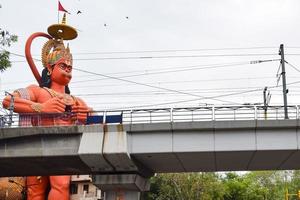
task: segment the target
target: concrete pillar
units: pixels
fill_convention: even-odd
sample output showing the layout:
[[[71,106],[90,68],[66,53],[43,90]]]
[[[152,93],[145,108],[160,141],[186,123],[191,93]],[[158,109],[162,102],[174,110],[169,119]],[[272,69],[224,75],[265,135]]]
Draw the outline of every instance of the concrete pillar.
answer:
[[[141,198],[141,192],[150,190],[150,185],[149,180],[137,174],[121,174],[119,175],[97,175],[93,176],[93,182],[104,194],[104,200],[140,200]]]
[[[104,194],[104,200],[140,200],[141,192],[135,191],[105,191]]]

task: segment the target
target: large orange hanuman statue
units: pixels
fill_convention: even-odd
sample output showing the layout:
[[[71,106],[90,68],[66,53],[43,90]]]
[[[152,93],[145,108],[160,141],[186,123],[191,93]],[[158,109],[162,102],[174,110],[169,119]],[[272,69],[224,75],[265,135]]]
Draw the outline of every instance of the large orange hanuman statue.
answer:
[[[69,117],[46,117],[42,117],[39,125],[53,126],[54,125],[71,125],[85,122],[87,114],[91,109],[86,105],[84,101],[79,98],[70,95],[70,91],[68,87],[72,77],[72,56],[69,47],[65,47],[63,40],[69,40],[77,37],[77,33],[75,29],[65,24],[65,15],[62,24],[55,24],[49,27],[48,30],[49,35],[44,33],[36,33],[30,36],[26,43],[25,52],[27,60],[33,73],[39,84],[40,85],[31,85],[25,88],[19,89],[13,93],[14,101],[14,112],[20,113],[20,115],[26,115],[23,113],[35,113],[43,115],[46,113],[62,113],[67,112],[73,114],[66,115]],[[69,194],[70,176],[32,176],[26,178],[27,192],[27,200],[69,200]],[[30,47],[33,40],[34,39],[41,36],[49,39],[44,46],[42,50],[42,61],[44,68],[41,77],[38,72],[32,58],[30,51]],[[3,102],[3,107],[8,108],[12,97],[8,95]],[[50,183],[50,191],[47,198],[47,189]]]

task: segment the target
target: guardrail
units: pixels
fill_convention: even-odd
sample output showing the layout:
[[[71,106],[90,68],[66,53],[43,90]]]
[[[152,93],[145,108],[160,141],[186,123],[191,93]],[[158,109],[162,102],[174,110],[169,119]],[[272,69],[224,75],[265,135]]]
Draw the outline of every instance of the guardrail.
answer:
[[[208,121],[237,120],[273,120],[284,119],[284,106],[270,106],[266,107],[262,106],[213,106],[209,107],[207,106],[205,107],[191,107],[173,108],[151,109],[141,109],[137,110],[123,111],[123,123],[146,123],[169,122]],[[288,106],[288,111],[289,119],[299,119],[299,105],[296,106]],[[105,111],[108,113],[110,111]]]
[[[275,120],[284,119],[284,106],[270,106],[266,107],[262,106],[243,105],[239,106],[216,106],[194,107],[170,108],[145,109],[101,111],[93,111],[93,113],[88,114],[87,124],[98,123],[121,123],[125,124],[148,123],[173,122],[214,121],[213,120],[219,121],[230,120]],[[63,125],[70,125],[69,122],[64,123],[64,121],[68,121],[75,113],[39,113],[41,114],[25,113],[27,114],[0,115],[0,127],[36,126]],[[289,119],[299,119],[299,105],[288,106],[288,111]],[[74,120],[72,124],[80,124],[78,121]]]

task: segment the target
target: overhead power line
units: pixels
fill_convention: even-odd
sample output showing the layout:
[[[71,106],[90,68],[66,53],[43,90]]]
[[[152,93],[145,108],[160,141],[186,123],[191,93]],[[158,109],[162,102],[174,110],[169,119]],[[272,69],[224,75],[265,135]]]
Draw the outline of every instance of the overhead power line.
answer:
[[[187,83],[206,82],[231,81],[250,80],[269,79],[274,79],[274,77],[272,76],[265,76],[261,77],[255,77],[235,78],[215,79],[207,79],[193,80],[189,80],[179,81],[181,80],[175,81],[170,81],[150,82],[146,82],[146,84],[158,84],[156,85],[165,84],[181,84]],[[136,85],[132,83],[126,83],[128,84],[121,83],[123,84],[95,84],[91,85],[75,86],[69,86],[73,89],[87,88],[91,88],[95,87],[100,88],[118,87],[122,86],[122,87],[130,85]],[[211,88],[208,89],[206,88],[202,90],[209,90],[207,91],[216,90],[229,90],[257,88],[258,87],[230,87],[226,88]],[[0,92],[9,91],[15,90],[15,88],[7,88],[4,90],[0,90]],[[11,82],[7,82],[1,85],[9,85],[14,84],[16,83]],[[300,77],[294,76],[288,78],[292,79],[290,78],[296,79],[300,79]],[[24,83],[22,82],[17,82],[20,83]],[[29,81],[25,82],[28,83],[28,82]]]
[[[190,102],[203,100],[204,98],[195,98],[193,99],[177,101],[173,101],[162,103],[152,104],[148,104],[136,106],[130,107],[115,108],[112,110],[129,109],[143,108],[150,107],[161,106],[173,104],[184,103]],[[259,88],[259,89],[248,90],[244,91],[231,93],[227,94],[213,96],[209,97],[210,99],[211,97],[216,98],[227,97],[242,94],[249,93],[259,91],[263,91],[263,88]],[[300,83],[300,81],[295,81],[297,82],[293,82],[286,84],[288,85],[292,85]],[[280,87],[283,85],[279,85],[277,86],[276,85],[268,87],[269,89],[274,88]]]
[[[164,90],[169,91],[176,92],[182,94],[184,94],[192,96],[196,96],[201,98],[205,98],[203,96],[187,93],[185,92],[181,92],[176,90],[160,87],[151,85],[137,82],[121,78],[110,76],[98,73],[88,71],[76,68],[77,71],[79,71],[96,75],[101,76],[107,78],[113,79],[125,82],[131,83],[148,87]],[[231,103],[237,104],[237,103],[230,101],[226,101],[213,98],[207,98],[210,99],[222,102]]]
[[[273,49],[278,47],[266,46],[261,46],[259,47],[238,47],[218,48],[213,48],[185,49],[172,49],[152,50],[145,50],[125,51],[110,51],[104,52],[106,51],[98,52],[74,52],[71,54],[76,55],[92,55],[111,54],[130,54],[149,53],[163,53],[182,52],[189,52],[208,51],[226,51],[231,50],[229,51],[240,50],[248,50],[267,49]],[[23,55],[15,53],[11,53],[17,56],[23,56]],[[290,48],[300,48],[300,47],[287,47]],[[4,48],[1,49],[5,50]],[[36,55],[35,55],[33,56],[38,56]]]
[[[73,59],[78,61],[95,60],[111,60],[138,59],[162,59],[181,58],[189,58],[208,57],[241,57],[260,56],[277,56],[277,54],[273,53],[268,53],[270,54],[264,53],[260,54],[211,54],[193,55],[173,55],[155,56],[137,56],[119,57],[103,57],[87,58],[83,58]]]
[[[78,71],[79,71],[83,72],[100,76],[111,79],[113,79],[125,82],[131,83],[148,87],[164,90],[178,93],[187,95],[194,96],[206,99],[210,99],[222,102],[228,103],[239,104],[231,101],[226,101],[214,98],[208,97],[206,97],[189,93],[183,92],[176,90],[160,87],[147,84],[143,83],[141,83],[125,79],[117,77],[115,77],[103,74],[92,72],[89,71],[76,68],[72,68],[75,69]],[[249,64],[257,64],[265,62],[271,62],[276,60],[258,60],[256,61],[250,61]]]
[[[149,72],[147,69],[145,73],[140,73],[131,75],[127,75],[119,77],[117,78],[125,78],[141,76],[147,75],[152,75],[161,74],[179,72],[195,70],[212,69],[219,68],[230,67],[235,66],[246,65],[250,64],[250,61],[246,61],[248,62],[241,62],[222,64],[204,65],[194,65],[186,67],[183,69],[168,70],[162,71],[165,69],[162,69],[157,72]],[[86,82],[97,81],[106,80],[109,78],[103,78],[99,79],[91,79],[78,81],[74,81],[73,83],[77,83]],[[173,69],[171,68],[166,68],[169,69]]]
[[[146,82],[146,84],[158,84],[156,85],[165,84],[176,84],[189,83],[203,82],[207,82],[230,81],[235,81],[246,80],[250,80],[269,79],[274,79],[274,77],[269,77],[265,76],[267,77],[257,77],[241,78],[237,78],[219,79],[209,79],[195,80],[191,80],[179,81],[181,80],[175,81],[171,81],[153,82]],[[87,88],[96,87],[100,88],[105,87],[105,88],[112,87],[117,87],[121,86],[123,87],[126,85],[133,85],[132,83],[128,84],[96,84],[92,85],[76,86],[70,86],[73,88],[77,88],[75,89],[82,88]],[[294,78],[300,79],[300,77],[296,77]],[[231,88],[226,88],[229,89],[233,89]],[[247,88],[249,88],[248,86]]]
[[[187,67],[186,67],[183,69],[168,70],[164,71],[152,72],[138,73],[140,74],[127,75],[119,77],[117,78],[124,78],[135,77],[139,76],[160,74],[169,73],[179,72],[197,70],[210,69],[221,68],[237,66],[253,64],[258,64],[262,63],[267,62],[279,61],[279,59],[273,59],[269,60],[257,60],[253,61],[239,62],[223,64],[204,65],[195,65]],[[102,78],[100,79],[92,79],[77,81],[72,82],[74,83],[88,82],[105,80],[109,79],[107,78]],[[75,68],[74,68],[75,70],[77,69]]]
[[[168,70],[169,69],[174,69],[174,67],[172,67],[161,69],[161,68],[156,70],[159,72],[148,72],[152,70],[143,70],[147,72],[143,73],[142,73],[130,75],[119,77],[120,78],[133,77],[137,76],[150,75],[168,73],[175,72],[188,71],[193,70],[210,69],[217,68],[228,67],[246,64],[257,64],[255,63],[250,63],[252,62],[256,62],[260,63],[261,62],[275,61],[278,59],[273,59],[275,60],[254,61],[241,62],[229,63],[224,63],[205,65],[194,65],[183,67],[178,67],[178,69],[172,70]],[[107,78],[102,79],[93,79],[78,81],[74,81],[73,83],[87,82],[92,81],[94,81],[103,80]],[[110,73],[112,74],[125,73],[131,73],[129,72],[119,72],[115,73]],[[272,48],[270,47],[252,47],[255,48]],[[23,55],[12,53],[19,56],[24,57]],[[136,72],[142,71],[140,70],[136,70]],[[250,49],[248,48],[241,48],[244,49]],[[167,70],[169,71],[164,71],[162,70]],[[229,48],[227,49],[231,49],[233,48]],[[179,69],[182,68],[184,69]]]
[[[140,59],[163,59],[182,58],[190,58],[209,57],[245,57],[264,56],[278,56],[277,54],[273,53],[262,53],[260,54],[212,54],[192,55],[175,55],[155,56],[138,56],[118,57],[102,57],[80,58],[74,59],[72,60],[81,61],[88,61],[107,60],[121,60]],[[23,62],[27,62],[24,60],[16,60],[14,61],[10,61],[14,63]],[[41,61],[38,59],[34,59],[39,61]],[[290,54],[285,54],[288,55],[292,55]]]
[[[174,101],[162,103],[153,104],[141,105],[132,107],[114,108],[114,110],[127,109],[132,109],[141,108],[152,107],[168,105],[172,104],[185,103],[189,102],[198,101],[206,99],[217,98],[226,97],[241,94],[248,93],[258,91],[262,91],[261,87],[260,89],[250,90],[239,92],[226,94],[213,96],[209,97],[197,98],[186,100]],[[240,103],[236,105],[241,105]]]
[[[187,52],[206,51],[215,51],[234,50],[246,50],[263,49],[267,49],[278,48],[276,47],[236,47],[233,47],[229,48],[211,48],[193,49],[177,49],[159,50],[148,50],[130,51],[119,51],[101,52],[76,52],[72,54],[77,55],[89,55],[106,54],[128,54],[147,53],[158,53],[177,52]]]
[[[300,70],[296,67],[290,63],[285,60],[285,64],[286,63],[298,72],[300,72]]]

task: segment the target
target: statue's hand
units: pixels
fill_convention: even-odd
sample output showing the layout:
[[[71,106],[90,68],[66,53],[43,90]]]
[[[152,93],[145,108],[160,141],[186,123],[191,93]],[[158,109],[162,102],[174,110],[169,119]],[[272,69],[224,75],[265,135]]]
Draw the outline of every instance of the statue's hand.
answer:
[[[42,107],[41,112],[54,113],[61,113],[65,111],[65,108],[66,106],[64,102],[63,97],[54,97],[43,103],[42,102]]]
[[[91,113],[91,108],[88,107],[84,105],[76,105],[76,104],[72,106],[72,111],[74,114],[74,118],[80,121],[85,121],[87,117],[87,115],[90,111]]]

